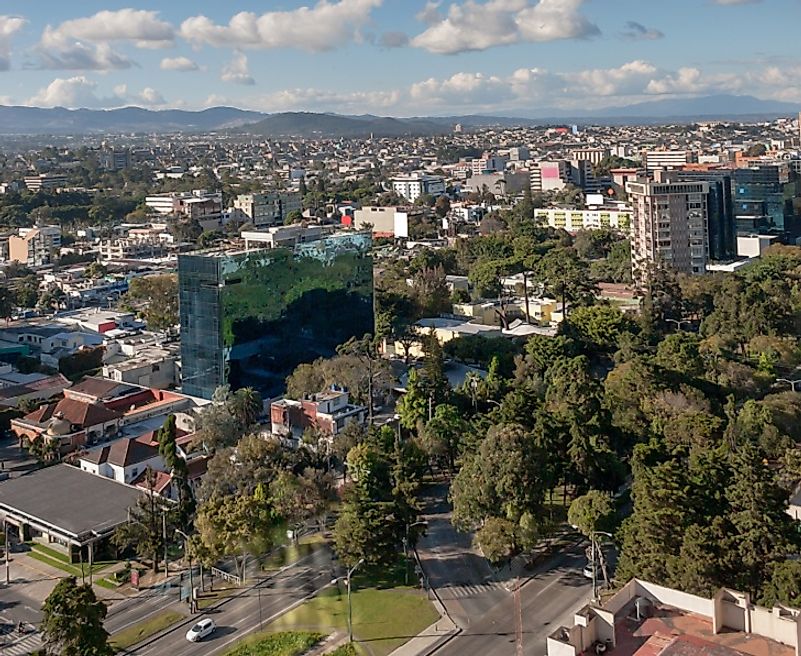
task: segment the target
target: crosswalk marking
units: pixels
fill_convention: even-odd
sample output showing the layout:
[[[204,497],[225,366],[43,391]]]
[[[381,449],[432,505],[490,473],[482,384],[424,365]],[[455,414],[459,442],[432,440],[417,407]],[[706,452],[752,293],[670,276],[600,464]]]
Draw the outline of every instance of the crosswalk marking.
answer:
[[[25,656],[41,649],[42,645],[40,633],[29,635],[10,644],[0,643],[0,655],[5,656]]]
[[[483,583],[460,585],[450,585],[438,588],[439,596],[444,599],[459,599],[479,596],[497,590],[504,590],[503,586],[497,582]]]

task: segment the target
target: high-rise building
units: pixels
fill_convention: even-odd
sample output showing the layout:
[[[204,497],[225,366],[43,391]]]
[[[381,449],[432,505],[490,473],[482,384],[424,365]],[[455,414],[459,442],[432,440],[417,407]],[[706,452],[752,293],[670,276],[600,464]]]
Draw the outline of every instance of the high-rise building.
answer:
[[[645,164],[648,171],[652,171],[660,169],[677,169],[696,161],[696,156],[692,151],[680,150],[655,150],[651,151],[647,151],[644,155]]]
[[[708,223],[707,227],[710,259],[718,261],[725,261],[737,257],[737,229],[733,198],[732,170],[721,169],[706,171],[679,171],[671,173],[671,177],[681,181],[704,181],[709,183],[708,205],[707,209]]]
[[[238,195],[234,200],[233,204],[234,208],[241,211],[256,227],[271,226],[283,223],[289,213],[302,210],[302,200],[300,194],[296,192],[275,191],[275,192]]]
[[[707,226],[708,222],[707,210],[708,206],[709,183],[704,181],[681,182],[658,172],[653,181],[644,178],[628,182],[627,191],[633,209],[632,226],[632,265],[633,277],[638,284],[643,284],[653,267],[669,267],[678,272],[689,274],[705,274],[709,250]]]
[[[563,189],[566,185],[569,179],[568,163],[561,160],[559,161],[541,161],[532,163],[530,174],[530,180],[532,193],[539,193],[549,191],[557,191]]]
[[[373,300],[373,272],[370,234],[362,232],[341,232],[306,240],[295,240],[292,246],[246,250],[201,252],[178,256],[183,392],[209,400],[217,386],[228,384],[234,389],[252,385],[268,398],[282,392],[286,378],[299,364],[334,355],[338,344],[374,331]]]
[[[738,230],[744,232],[771,232],[778,233],[793,229],[793,225],[796,214],[794,206],[794,198],[800,194],[798,176],[791,169],[787,162],[776,162],[735,169],[732,175],[734,204]]]

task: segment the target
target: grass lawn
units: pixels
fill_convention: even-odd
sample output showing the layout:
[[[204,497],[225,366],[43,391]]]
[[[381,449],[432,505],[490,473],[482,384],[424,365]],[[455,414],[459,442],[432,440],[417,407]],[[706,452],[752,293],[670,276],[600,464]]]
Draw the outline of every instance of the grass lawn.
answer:
[[[230,596],[243,589],[235,584],[222,581],[215,581],[214,590],[199,591],[198,602],[198,609],[203,610],[208,608],[215,604],[222,599]]]
[[[377,577],[375,571],[354,575],[352,597],[354,638],[361,643],[364,652],[373,656],[385,656],[435,622],[439,616],[423,591],[397,584],[403,573],[402,564],[388,572],[384,570],[385,576]],[[301,629],[318,631],[329,634],[336,630],[347,631],[347,598],[344,582],[340,582],[338,586],[328,588],[312,599],[277,619],[270,627],[279,630]],[[343,656],[350,656],[346,651]]]
[[[150,618],[137,623],[110,636],[110,645],[118,651],[124,650],[153,635],[185,619],[185,615],[175,611],[165,611]]]
[[[363,651],[359,649],[355,643],[347,643],[340,646],[334,651],[329,654],[329,656],[362,656]]]
[[[242,642],[225,652],[223,656],[300,656],[317,644],[324,636],[318,633],[306,632],[286,632],[282,633],[259,633]]]
[[[278,550],[267,558],[262,566],[263,570],[267,571],[276,570],[295,562],[311,554],[324,546],[324,541],[322,535],[318,534],[301,537],[297,544],[288,544]]]
[[[72,564],[63,559],[52,557],[40,549],[36,544],[27,555],[32,558],[77,577],[81,577],[82,573],[80,564]],[[110,566],[114,562],[97,562],[93,564],[91,569],[92,573],[96,573]],[[84,563],[83,573],[88,576],[90,570],[88,563]]]

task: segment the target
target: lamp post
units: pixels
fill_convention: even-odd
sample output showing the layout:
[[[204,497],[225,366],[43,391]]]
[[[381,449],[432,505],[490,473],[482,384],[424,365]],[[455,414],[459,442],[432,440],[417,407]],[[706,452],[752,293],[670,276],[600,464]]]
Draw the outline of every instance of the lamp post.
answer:
[[[405,585],[408,585],[408,562],[409,558],[408,554],[409,534],[410,529],[419,526],[427,526],[429,522],[425,521],[419,521],[409,524],[408,522],[405,526],[405,532],[403,540],[404,553],[405,559]]]
[[[193,571],[193,565],[191,556],[189,552],[189,536],[181,530],[176,528],[174,533],[181,535],[184,539],[184,556],[188,559],[189,563],[190,594],[189,600],[190,612],[195,612],[194,588]]]
[[[782,378],[778,378],[776,382],[782,382],[788,384],[791,388],[794,393],[798,391],[796,386],[801,384],[801,379],[797,380],[793,380]]]
[[[675,323],[677,330],[682,330],[682,324],[687,324],[688,326],[692,324],[692,321],[683,319],[679,320],[670,318],[666,318],[663,320],[667,323]]]
[[[7,516],[4,520],[4,540],[5,562],[6,585],[10,585],[10,549],[9,536],[8,521]]]
[[[351,595],[351,579],[354,572],[366,561],[362,558],[352,567],[348,570],[345,577],[340,577],[332,579],[332,583],[336,583],[343,578],[345,578],[347,590],[347,618],[349,642],[353,642],[352,610]]]

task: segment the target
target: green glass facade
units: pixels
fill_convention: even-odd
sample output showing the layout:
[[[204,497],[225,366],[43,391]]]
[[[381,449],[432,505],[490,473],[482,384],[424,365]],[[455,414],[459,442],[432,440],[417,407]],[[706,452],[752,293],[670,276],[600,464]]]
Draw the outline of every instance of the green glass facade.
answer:
[[[228,384],[234,389],[251,385],[267,397],[282,393],[286,378],[299,364],[334,355],[339,344],[374,331],[371,237],[368,233],[340,233],[289,248],[262,249],[232,253],[200,253],[179,256],[179,276],[183,391],[208,400],[219,385]]]

